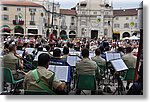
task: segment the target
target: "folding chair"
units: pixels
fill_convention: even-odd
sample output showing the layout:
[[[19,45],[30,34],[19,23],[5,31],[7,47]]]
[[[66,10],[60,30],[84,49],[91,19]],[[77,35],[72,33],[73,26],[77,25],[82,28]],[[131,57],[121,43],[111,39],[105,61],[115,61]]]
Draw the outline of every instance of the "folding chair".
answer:
[[[82,90],[88,90],[95,91],[96,89],[96,80],[95,75],[78,75],[77,82],[76,90],[77,89],[81,90],[84,94],[86,93]]]
[[[124,77],[123,80],[126,81],[134,81],[135,68],[128,68],[127,72],[126,72]]]
[[[8,68],[3,68],[4,74],[3,72],[4,76],[4,82],[12,84],[14,86],[13,89],[14,89],[13,94],[15,93],[17,86],[18,88],[19,83],[23,82],[24,79],[14,80],[14,78],[10,69]],[[12,91],[12,88],[11,89]]]
[[[106,72],[105,74],[106,69],[106,65],[102,65],[99,63],[97,63],[98,67],[97,69],[96,78],[98,82],[97,81],[98,89],[100,85],[104,85],[104,81],[106,78]],[[100,82],[101,82],[101,83],[100,84]]]
[[[123,81],[127,81],[127,83],[132,83],[134,80],[135,68],[133,68],[129,67],[127,71],[126,70],[122,76],[121,77],[122,82]],[[128,87],[129,87],[129,86],[128,85]]]

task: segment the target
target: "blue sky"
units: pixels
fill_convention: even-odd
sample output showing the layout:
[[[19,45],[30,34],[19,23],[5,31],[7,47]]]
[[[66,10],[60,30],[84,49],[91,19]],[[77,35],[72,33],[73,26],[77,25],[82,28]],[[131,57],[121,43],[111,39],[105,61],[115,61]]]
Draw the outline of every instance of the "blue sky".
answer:
[[[135,8],[139,7],[140,2],[144,0],[113,0],[114,9],[119,9],[120,8],[124,9],[125,8]],[[54,0],[55,2],[59,2],[61,4],[61,8],[71,8],[75,6],[79,1],[85,1],[83,0]],[[51,0],[49,1],[54,1],[52,0]],[[91,0],[93,1],[95,0]],[[108,1],[110,0],[106,0]]]

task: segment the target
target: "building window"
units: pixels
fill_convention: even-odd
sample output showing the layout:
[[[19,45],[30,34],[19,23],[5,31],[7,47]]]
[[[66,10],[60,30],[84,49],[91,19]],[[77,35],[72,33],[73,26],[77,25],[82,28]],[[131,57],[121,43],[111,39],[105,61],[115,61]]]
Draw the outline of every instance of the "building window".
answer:
[[[86,21],[81,21],[81,25],[86,25]]]
[[[93,12],[94,15],[97,15],[97,12]]]
[[[75,22],[75,17],[71,17],[71,21],[74,22]]]
[[[56,5],[54,8],[54,12],[56,12]]]
[[[110,13],[106,12],[105,11],[105,15],[108,15]]]
[[[29,11],[32,12],[36,12],[36,8],[29,8]]]
[[[9,16],[7,15],[2,15],[2,20],[7,20],[8,21],[9,20]]]
[[[7,7],[3,7],[3,11],[8,11],[8,8]]]
[[[61,23],[62,26],[65,26],[66,24],[63,20]]]
[[[57,25],[57,19],[55,17],[54,21],[54,25]]]
[[[108,24],[108,22],[104,22],[104,26],[107,26]]]
[[[129,17],[126,17],[126,20],[129,20]]]
[[[108,33],[108,29],[104,29],[104,35],[107,35]]]
[[[124,26],[124,28],[129,28],[129,23],[125,23]]]
[[[114,24],[114,28],[120,28],[120,24]]]
[[[85,15],[85,12],[83,12],[81,13]]]
[[[21,8],[17,8],[17,11],[21,11]]]
[[[15,15],[15,20],[18,20],[18,15]]]
[[[119,20],[119,17],[116,17],[116,20]]]
[[[137,17],[134,18],[137,19]]]
[[[137,23],[135,23],[135,28],[137,28]]]

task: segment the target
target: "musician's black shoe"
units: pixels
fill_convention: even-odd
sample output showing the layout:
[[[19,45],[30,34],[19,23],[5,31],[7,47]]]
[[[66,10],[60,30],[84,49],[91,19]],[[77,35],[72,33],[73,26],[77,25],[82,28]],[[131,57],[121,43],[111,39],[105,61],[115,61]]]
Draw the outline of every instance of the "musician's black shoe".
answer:
[[[129,90],[129,86],[126,86],[126,90]]]

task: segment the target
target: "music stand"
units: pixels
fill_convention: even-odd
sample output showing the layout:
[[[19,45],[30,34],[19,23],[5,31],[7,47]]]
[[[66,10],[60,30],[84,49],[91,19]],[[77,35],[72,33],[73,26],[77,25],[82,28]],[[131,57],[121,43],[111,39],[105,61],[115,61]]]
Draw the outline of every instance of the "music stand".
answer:
[[[108,63],[110,63],[110,61],[118,59],[121,59],[121,57],[120,53],[114,52],[106,52],[106,62],[107,74],[108,72]],[[108,83],[110,83],[110,76],[108,75],[107,77],[109,81]]]
[[[128,69],[123,60],[121,59],[116,59],[118,60],[114,60],[110,61],[114,68],[117,73],[118,89],[117,87],[115,91],[113,94],[114,95],[117,91],[118,93],[118,95],[123,94],[122,91],[123,86],[124,88],[122,81],[120,77],[120,72]]]

